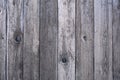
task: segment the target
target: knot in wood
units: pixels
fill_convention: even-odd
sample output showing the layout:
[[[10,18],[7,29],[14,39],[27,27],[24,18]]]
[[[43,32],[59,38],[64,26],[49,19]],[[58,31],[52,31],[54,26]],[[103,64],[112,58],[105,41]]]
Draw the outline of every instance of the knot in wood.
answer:
[[[67,63],[67,59],[64,57],[63,59],[62,57],[62,62],[65,63]]]
[[[85,36],[83,36],[84,41],[87,41],[87,37]]]
[[[21,36],[19,35],[18,34],[15,38],[16,43],[20,43],[21,41]]]

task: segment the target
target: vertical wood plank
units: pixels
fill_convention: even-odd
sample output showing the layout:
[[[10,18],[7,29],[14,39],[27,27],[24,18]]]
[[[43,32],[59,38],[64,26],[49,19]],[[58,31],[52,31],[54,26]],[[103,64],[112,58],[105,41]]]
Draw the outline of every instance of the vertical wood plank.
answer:
[[[41,0],[40,5],[40,80],[57,80],[57,28],[58,30],[57,23],[57,18],[58,20],[57,16],[58,18],[57,13],[57,0]]]
[[[94,50],[93,52],[94,48],[94,36],[93,38],[94,34],[93,36],[94,32],[94,19],[93,19],[94,17],[93,2],[94,4],[93,0],[77,0],[76,9],[76,80],[93,80],[94,76],[94,72],[93,67],[94,69],[93,62],[93,58],[94,54],[93,56]]]
[[[120,80],[120,0],[113,0],[113,80]]]
[[[75,42],[76,40],[75,44],[76,43],[75,47],[76,45],[75,49],[76,48],[75,50],[77,51],[75,51],[76,53],[75,57],[76,55],[75,66],[76,64],[75,68],[75,72],[76,76],[75,74],[76,80],[82,80],[81,77],[82,79],[81,75],[82,77],[81,72],[81,8],[80,3],[81,5],[81,0],[76,0],[76,5],[75,3],[76,8],[76,12],[75,15],[76,13],[75,18],[75,25],[76,23],[75,27],[76,26],[75,30],[76,28],[75,40],[76,38]]]
[[[113,80],[112,75],[112,0],[95,0],[94,6],[95,10],[94,16],[95,24],[94,23],[95,27],[95,32],[94,30],[95,37],[94,42],[94,46],[95,50],[94,48],[95,62],[95,80]]]
[[[58,33],[59,33],[58,36],[58,41],[59,39],[58,44],[58,80],[75,80],[75,0],[58,0],[58,23],[59,21],[58,26],[59,26]]]
[[[23,0],[7,0],[7,9],[8,7],[7,11],[8,15],[7,16],[7,27],[8,25],[7,32],[7,39],[8,43],[7,46],[8,44],[7,48],[9,49],[7,49],[8,53],[7,51],[8,57],[8,79],[11,80],[23,80],[22,75],[23,77],[23,66],[22,55],[23,51],[22,47],[23,43]]]
[[[24,0],[24,43],[23,60],[24,70],[23,74],[24,74],[23,76],[23,80],[39,80],[39,0]]]
[[[5,80],[7,76],[6,73],[6,66],[5,68],[6,62],[6,1],[4,0],[0,0],[0,80]]]

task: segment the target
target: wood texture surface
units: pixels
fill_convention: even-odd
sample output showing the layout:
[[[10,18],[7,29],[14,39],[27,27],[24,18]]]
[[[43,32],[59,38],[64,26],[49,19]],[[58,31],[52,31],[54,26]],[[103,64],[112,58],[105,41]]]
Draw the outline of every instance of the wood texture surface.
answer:
[[[8,67],[7,65],[8,69],[7,67],[8,71],[8,79],[11,80],[23,80],[23,64],[22,66],[23,62],[22,58],[23,52],[23,22],[22,24],[23,19],[22,21],[23,15],[23,0],[8,0],[7,3],[7,51]]]
[[[94,78],[93,61],[94,53],[93,55],[94,51],[94,43],[93,45],[94,41],[94,15],[92,14],[94,14],[93,10],[94,12],[93,7],[94,7],[93,4],[93,0],[77,0],[76,10],[77,8],[76,15],[76,80],[93,80]]]
[[[24,0],[24,23],[23,21],[24,25],[23,24],[24,28],[24,39],[23,37],[24,41],[23,54],[23,79],[24,80],[39,80],[39,72],[40,74],[39,69],[39,0]]]
[[[120,78],[120,71],[119,73],[120,69],[120,35],[119,37],[120,29],[120,1],[118,0],[113,0],[113,80],[119,80]]]
[[[7,39],[6,41],[6,1],[4,0],[0,0],[0,80],[6,80],[7,72],[6,65],[7,67],[7,61],[6,63],[7,58],[6,47],[7,46],[6,43]]]
[[[120,0],[0,0],[0,80],[120,80],[120,39],[119,35],[120,31]]]
[[[40,3],[40,9],[39,7],[40,11],[40,80],[57,80],[57,42],[58,26],[57,22],[58,24],[57,11],[57,0],[41,0]]]
[[[75,80],[75,0],[58,0],[58,26],[59,26],[58,33],[58,41],[59,39],[58,44],[58,80]]]
[[[95,54],[95,80],[113,80],[112,77],[112,0],[95,0],[94,4],[95,10],[94,18],[95,22],[95,28],[94,35],[95,33],[94,42],[94,46],[95,50],[94,48]]]

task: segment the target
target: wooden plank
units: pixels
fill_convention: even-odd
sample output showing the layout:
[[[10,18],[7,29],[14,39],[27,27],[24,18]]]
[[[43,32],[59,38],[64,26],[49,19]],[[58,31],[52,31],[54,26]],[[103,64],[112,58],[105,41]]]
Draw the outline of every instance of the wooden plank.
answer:
[[[59,21],[58,26],[59,26],[58,33],[58,41],[59,39],[58,44],[58,80],[75,80],[75,0],[58,0],[58,23]]]
[[[94,35],[95,33],[94,46],[95,64],[95,80],[113,80],[112,75],[112,0],[95,0],[94,5],[95,10],[94,17],[95,24],[94,25],[95,27],[94,30],[95,28]]]
[[[75,32],[76,30],[75,36],[76,42],[74,43],[76,43],[75,47],[76,45],[75,49],[76,47],[75,51],[76,49],[76,53],[75,56],[76,56],[75,65],[76,65],[75,69],[76,73],[75,71],[76,76],[75,74],[76,80],[82,80],[81,77],[82,79],[81,75],[82,77],[81,72],[81,8],[80,3],[81,5],[81,0],[76,0],[76,14],[75,18],[76,22],[74,23],[76,24],[75,27],[76,25]]]
[[[94,41],[94,21],[93,17],[94,19],[93,6],[93,0],[77,0],[76,9],[76,80],[93,80],[94,76],[94,72],[93,68],[94,68],[93,64],[94,46],[93,48],[94,44],[93,45]]]
[[[113,80],[120,80],[120,0],[113,0]]]
[[[23,54],[23,62],[24,68],[23,66],[24,70],[23,74],[23,80],[40,80],[39,77],[39,0],[24,0],[24,45],[23,49],[24,47],[23,51],[24,49]]]
[[[6,76],[6,71],[7,71],[5,66],[6,64],[6,59],[7,61],[6,56],[6,1],[4,0],[0,0],[0,80],[6,80],[7,74]]]
[[[8,7],[7,12],[7,42],[8,40],[7,44],[7,48],[8,60],[8,79],[11,80],[23,80],[23,63],[22,59],[23,47],[22,49],[23,43],[23,0],[7,0],[7,9]]]
[[[58,18],[57,13],[57,0],[41,0],[40,5],[40,80],[57,80],[57,28],[58,30],[57,23],[57,18],[58,20],[57,16]]]

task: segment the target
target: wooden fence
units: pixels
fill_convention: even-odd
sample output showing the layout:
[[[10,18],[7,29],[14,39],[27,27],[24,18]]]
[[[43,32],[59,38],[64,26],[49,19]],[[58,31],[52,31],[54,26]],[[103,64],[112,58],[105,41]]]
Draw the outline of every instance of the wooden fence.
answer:
[[[0,0],[0,80],[120,80],[120,0]]]

